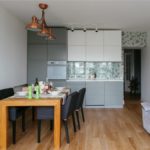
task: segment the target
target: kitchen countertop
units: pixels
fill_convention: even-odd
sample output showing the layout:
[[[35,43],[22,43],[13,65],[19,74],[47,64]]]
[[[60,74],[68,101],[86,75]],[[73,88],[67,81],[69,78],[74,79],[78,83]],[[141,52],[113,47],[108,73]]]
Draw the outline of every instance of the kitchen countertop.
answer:
[[[123,82],[123,80],[107,80],[93,79],[70,79],[65,81],[70,82]]]

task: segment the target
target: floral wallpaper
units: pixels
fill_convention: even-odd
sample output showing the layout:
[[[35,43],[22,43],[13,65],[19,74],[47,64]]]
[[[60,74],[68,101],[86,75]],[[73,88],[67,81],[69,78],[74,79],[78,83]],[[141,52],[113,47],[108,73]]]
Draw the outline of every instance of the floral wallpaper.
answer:
[[[123,48],[142,48],[146,46],[146,40],[147,36],[146,32],[123,32],[122,35],[122,44]]]

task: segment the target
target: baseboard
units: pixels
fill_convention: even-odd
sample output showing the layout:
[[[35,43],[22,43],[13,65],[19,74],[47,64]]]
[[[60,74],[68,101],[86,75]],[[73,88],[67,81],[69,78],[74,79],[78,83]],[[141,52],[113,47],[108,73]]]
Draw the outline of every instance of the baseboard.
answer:
[[[123,105],[112,105],[110,106],[84,106],[84,108],[123,108]]]

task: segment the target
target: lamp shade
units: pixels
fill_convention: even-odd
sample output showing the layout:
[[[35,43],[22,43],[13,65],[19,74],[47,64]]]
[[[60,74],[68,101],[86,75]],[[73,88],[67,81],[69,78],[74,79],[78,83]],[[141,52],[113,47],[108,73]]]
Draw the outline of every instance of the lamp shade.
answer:
[[[38,22],[38,18],[37,20],[36,16],[33,16],[32,18],[32,22],[26,26],[27,31],[28,30],[35,31],[40,31],[41,30],[41,26]]]
[[[42,27],[41,32],[40,30],[37,34],[40,36],[46,36],[46,38],[49,34],[49,32],[48,28],[46,28],[44,23],[43,22]]]
[[[51,31],[51,27],[49,31],[49,27],[46,22],[45,17],[45,9],[49,8],[48,7],[48,5],[44,3],[40,3],[39,6],[42,11],[42,15],[41,19],[39,19],[35,16],[32,17],[32,22],[26,25],[26,29],[29,30],[34,31],[36,32],[37,30],[37,35],[44,37],[46,37],[46,39],[53,40],[51,39],[55,39],[55,38]]]
[[[56,38],[54,36],[51,28],[49,28],[49,34],[47,38],[49,40],[54,40]]]

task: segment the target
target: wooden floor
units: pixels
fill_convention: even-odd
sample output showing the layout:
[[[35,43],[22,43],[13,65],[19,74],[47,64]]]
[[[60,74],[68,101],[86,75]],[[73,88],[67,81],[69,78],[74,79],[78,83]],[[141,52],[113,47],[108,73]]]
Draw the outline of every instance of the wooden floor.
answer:
[[[64,129],[62,126],[61,150],[150,150],[150,136],[142,127],[142,122],[141,109],[139,101],[127,100],[123,109],[103,109],[105,108],[97,109],[85,109],[85,116],[86,120],[84,124],[81,120],[81,129],[74,134],[71,120],[69,120],[69,124],[70,140],[71,140],[70,144],[66,144]],[[49,130],[49,122],[44,121],[42,128],[42,134],[41,143],[39,144],[36,143],[36,128],[37,130],[36,122],[32,123],[33,122],[28,123],[26,132],[22,134],[20,130],[18,131],[17,136],[17,145],[9,145],[9,150],[53,150],[53,132]],[[18,125],[18,129],[20,129],[19,126]]]

